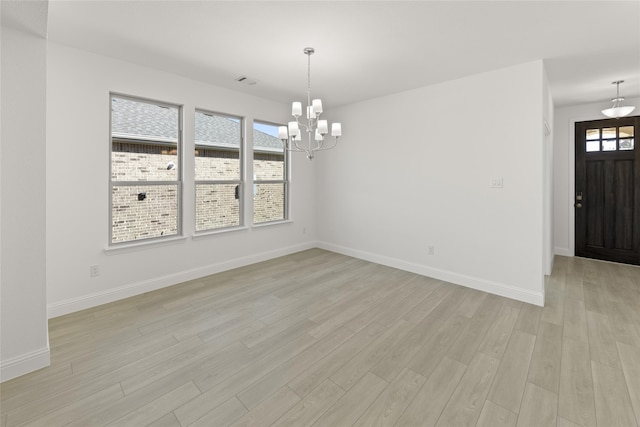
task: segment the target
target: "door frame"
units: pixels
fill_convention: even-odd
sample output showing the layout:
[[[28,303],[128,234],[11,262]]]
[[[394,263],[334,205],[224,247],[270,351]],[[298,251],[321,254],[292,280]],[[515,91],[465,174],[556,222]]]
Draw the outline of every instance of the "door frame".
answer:
[[[575,214],[574,209],[576,189],[575,174],[575,126],[577,122],[586,121],[585,119],[573,118],[569,120],[569,166],[568,170],[569,178],[569,191],[568,198],[566,201],[568,206],[569,220],[568,228],[569,234],[569,251],[568,256],[575,257]]]

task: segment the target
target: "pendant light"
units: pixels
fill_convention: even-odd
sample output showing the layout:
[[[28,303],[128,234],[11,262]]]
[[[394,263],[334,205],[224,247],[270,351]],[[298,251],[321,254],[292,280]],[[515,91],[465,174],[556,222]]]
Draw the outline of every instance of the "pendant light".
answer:
[[[612,98],[613,106],[609,108],[601,110],[603,114],[608,117],[613,118],[618,118],[626,116],[630,114],[635,110],[635,106],[624,106],[622,103],[625,97],[621,97],[619,93],[619,85],[625,81],[622,80],[611,82],[616,85],[616,97]]]

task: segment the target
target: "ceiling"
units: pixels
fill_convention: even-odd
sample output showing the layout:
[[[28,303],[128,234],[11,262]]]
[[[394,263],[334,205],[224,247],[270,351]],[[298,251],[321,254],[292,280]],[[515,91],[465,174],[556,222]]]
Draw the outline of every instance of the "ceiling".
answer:
[[[52,0],[48,3],[47,36],[49,40],[160,69],[205,82],[284,102],[304,99],[307,81],[307,58],[303,53],[303,47],[312,46],[317,52],[310,58],[313,96],[322,98],[325,106],[338,106],[544,58],[555,106],[597,102],[607,105],[616,92],[611,81],[622,79],[621,92],[625,97],[640,96],[640,1],[269,1],[78,1]],[[258,81],[257,85],[249,86],[234,81],[241,74]],[[452,93],[456,97],[464,99],[465,93]]]

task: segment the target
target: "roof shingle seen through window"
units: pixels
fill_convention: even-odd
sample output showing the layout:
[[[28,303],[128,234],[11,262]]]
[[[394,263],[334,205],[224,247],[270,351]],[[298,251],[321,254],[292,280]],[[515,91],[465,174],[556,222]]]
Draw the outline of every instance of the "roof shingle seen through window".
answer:
[[[124,98],[112,97],[112,135],[121,138],[169,142],[177,142],[178,136],[178,108],[173,106],[161,106],[157,104],[135,101]],[[235,118],[212,114],[196,112],[195,129],[195,144],[199,146],[226,147],[224,148],[239,147],[241,142],[240,120]],[[254,146],[258,151],[261,147],[267,151],[282,151],[283,147],[281,142],[278,138],[254,129]]]
[[[161,106],[156,104],[134,101],[122,98],[113,97],[112,100],[112,135],[124,138],[148,140],[154,140],[168,142],[177,142],[178,138],[178,108]]]

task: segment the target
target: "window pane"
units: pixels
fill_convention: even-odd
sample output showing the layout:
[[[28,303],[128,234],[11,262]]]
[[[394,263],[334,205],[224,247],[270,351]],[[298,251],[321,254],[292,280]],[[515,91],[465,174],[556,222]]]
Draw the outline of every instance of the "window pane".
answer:
[[[175,106],[167,106],[141,101],[136,101],[124,98],[112,97],[111,133],[112,141],[112,147],[111,168],[113,181],[173,181],[178,179],[179,161],[178,157],[179,109]]]
[[[634,127],[632,126],[625,126],[619,128],[619,138],[626,138],[633,137],[634,135]]]
[[[178,184],[169,185],[119,186],[112,187],[112,243],[117,243],[177,234],[178,226],[177,212],[178,194]]]
[[[603,139],[608,138],[617,138],[616,132],[616,128],[614,127],[610,128],[603,128],[602,131],[602,137]]]
[[[588,140],[586,143],[586,151],[589,152],[600,151],[600,141],[598,140]]]
[[[148,102],[116,97],[112,97],[112,136],[115,138],[123,138],[129,140],[164,142],[176,144],[178,140],[179,126],[178,127],[179,114],[179,110],[177,106],[169,106]]]
[[[614,151],[617,149],[616,144],[616,140],[603,140],[602,143],[602,150],[605,151]]]
[[[195,180],[240,180],[240,148],[242,140],[241,122],[240,118],[204,112],[196,111],[195,116],[195,154],[196,158],[195,175]]]
[[[586,139],[589,140],[595,140],[600,139],[599,129],[587,129],[586,134]]]
[[[240,167],[239,152],[222,151],[208,148],[196,148],[195,171],[196,180],[240,180]]]
[[[177,147],[164,147],[156,145],[121,142],[114,140],[112,144],[112,166],[111,168],[113,181],[174,181],[178,179],[178,162]]]
[[[253,134],[254,146],[254,157],[253,161],[254,177],[253,193],[254,197],[254,204],[253,223],[261,223],[283,220],[287,218],[287,180],[288,176],[287,167],[288,157],[283,145],[278,136],[278,125],[260,122],[254,122]]]
[[[256,183],[254,186],[254,223],[260,223],[272,221],[283,220],[286,218],[285,213],[285,194],[286,184],[282,183],[270,184],[264,184]]]
[[[634,148],[634,140],[633,138],[629,138],[627,139],[620,139],[619,142],[620,146],[620,150],[633,150]]]
[[[284,160],[284,154],[254,153],[254,176],[256,180],[283,180],[285,171]]]
[[[285,155],[284,148],[282,143],[278,137],[278,125],[254,122],[254,129],[253,133],[254,145],[254,180],[286,180]]]
[[[227,227],[240,226],[239,192],[240,190],[239,184],[196,184],[196,231],[201,231]]]

